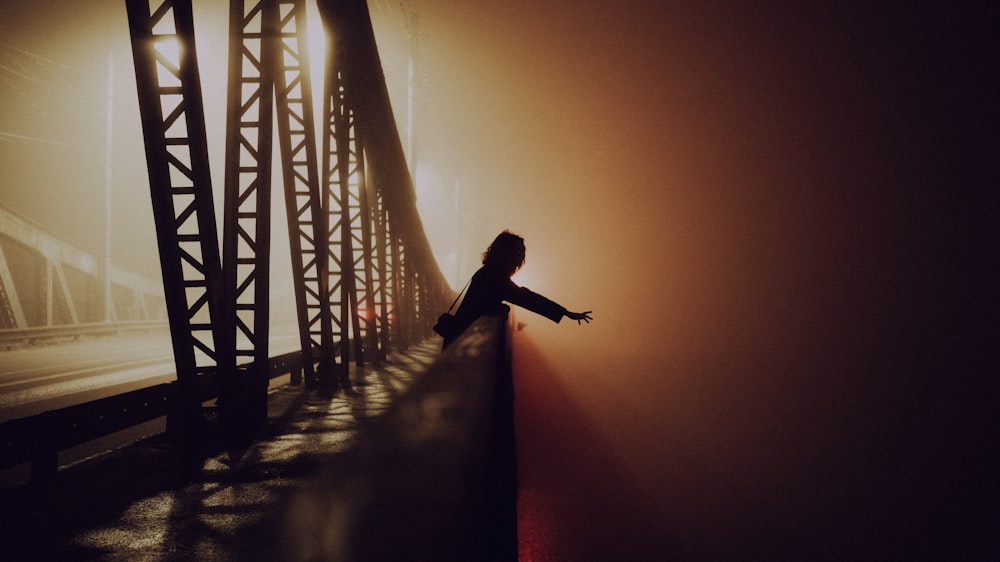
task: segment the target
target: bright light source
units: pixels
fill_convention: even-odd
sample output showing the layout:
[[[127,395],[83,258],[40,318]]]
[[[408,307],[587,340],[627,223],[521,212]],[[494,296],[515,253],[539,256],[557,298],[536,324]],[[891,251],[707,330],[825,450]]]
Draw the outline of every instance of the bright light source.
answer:
[[[157,36],[154,43],[154,48],[157,54],[157,76],[160,86],[176,86],[180,85],[179,74],[181,55],[182,57],[182,46],[178,38],[172,35],[165,35],[163,36]]]
[[[313,94],[314,100],[322,100],[322,90],[325,72],[324,70],[327,46],[326,33],[317,7],[315,2],[306,3],[306,40],[308,51],[311,80],[313,87]],[[322,102],[314,104],[316,108],[322,108]]]
[[[531,288],[534,290],[540,290],[539,280],[531,271],[527,271],[527,273],[523,267],[519,270],[511,277],[513,282],[519,286]]]

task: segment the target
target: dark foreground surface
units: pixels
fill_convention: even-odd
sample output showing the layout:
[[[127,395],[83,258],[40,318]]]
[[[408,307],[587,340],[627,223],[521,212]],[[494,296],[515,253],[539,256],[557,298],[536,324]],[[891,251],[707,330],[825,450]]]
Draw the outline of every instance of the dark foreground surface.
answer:
[[[439,342],[435,339],[394,358],[378,370],[366,369],[354,373],[358,395],[328,398],[300,387],[285,386],[272,390],[269,399],[269,421],[258,441],[236,451],[215,445],[195,467],[185,467],[181,447],[159,436],[63,469],[53,480],[0,490],[0,558],[7,560],[307,560],[331,555],[351,540],[347,530],[359,524],[351,502],[370,495],[364,475],[356,474],[363,451],[358,434],[369,430],[385,412],[398,405],[439,355]],[[304,494],[338,494],[338,501],[318,502],[303,501]]]

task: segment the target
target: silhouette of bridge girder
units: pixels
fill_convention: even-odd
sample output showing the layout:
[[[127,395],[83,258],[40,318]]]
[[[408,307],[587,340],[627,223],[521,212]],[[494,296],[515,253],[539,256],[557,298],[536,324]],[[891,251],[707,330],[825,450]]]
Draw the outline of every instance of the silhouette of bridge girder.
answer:
[[[324,96],[324,124],[328,125],[324,153],[324,168],[331,185],[337,182],[346,183],[346,190],[341,193],[341,204],[348,203],[341,220],[350,223],[350,232],[370,232],[364,224],[370,220],[362,213],[349,213],[352,204],[375,211],[376,234],[382,236],[375,249],[379,270],[388,266],[387,281],[379,286],[377,276],[370,277],[375,284],[366,291],[375,301],[364,304],[371,311],[379,299],[408,305],[397,307],[391,312],[397,317],[397,327],[390,332],[378,331],[383,337],[390,333],[404,347],[425,335],[451,292],[438,267],[426,238],[416,205],[416,194],[394,118],[367,4],[364,0],[331,1],[318,0],[317,5],[329,39]],[[359,256],[372,257],[371,247],[356,235],[343,237],[344,265],[348,262],[349,251],[357,252],[356,245],[362,241],[363,251],[354,255],[356,264]]]
[[[329,40],[326,54],[322,120],[322,161],[318,163],[307,48],[304,0],[231,0],[224,204],[221,253],[218,246],[191,0],[126,0],[156,231],[180,393],[172,427],[181,430],[196,428],[201,416],[197,395],[205,375],[218,373],[220,408],[229,427],[251,428],[266,420],[272,152],[276,116],[305,382],[332,391],[351,391],[347,368],[352,357],[359,364],[383,359],[390,347],[403,348],[428,335],[435,316],[452,292],[434,260],[417,211],[415,193],[393,116],[365,1],[318,2]]]

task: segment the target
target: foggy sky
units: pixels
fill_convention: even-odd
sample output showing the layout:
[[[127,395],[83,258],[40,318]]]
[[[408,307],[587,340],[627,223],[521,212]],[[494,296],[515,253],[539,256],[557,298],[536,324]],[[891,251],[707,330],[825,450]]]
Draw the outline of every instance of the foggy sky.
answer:
[[[997,522],[996,451],[995,306],[984,274],[997,249],[986,225],[997,208],[996,121],[985,109],[997,90],[986,87],[989,17],[951,5],[896,9],[816,3],[699,3],[521,3],[451,5],[421,12],[421,49],[441,129],[449,125],[463,196],[461,239],[467,276],[483,246],[503,227],[527,238],[527,264],[517,279],[574,310],[595,310],[593,325],[552,324],[525,311],[518,390],[532,425],[522,428],[521,442],[543,441],[522,458],[522,482],[550,482],[551,489],[528,489],[576,514],[560,545],[581,559],[599,559],[614,541],[608,522],[639,507],[598,490],[630,490],[653,505],[648,519],[670,539],[651,559],[823,558],[954,557],[998,551],[987,521]],[[572,425],[567,419],[582,423],[561,436],[586,438],[584,444],[549,443],[530,432]],[[581,473],[592,479],[576,487],[559,485]],[[554,400],[535,404],[533,390]]]
[[[509,228],[527,239],[527,263],[517,280],[574,310],[594,310],[595,323],[583,327],[518,313],[534,361],[551,389],[590,425],[629,487],[651,503],[655,522],[675,530],[678,558],[694,557],[710,542],[729,555],[792,552],[787,535],[804,535],[797,554],[825,546],[846,553],[998,552],[984,531],[997,523],[997,481],[987,475],[996,452],[995,278],[983,276],[998,249],[988,220],[997,209],[996,120],[996,90],[984,80],[994,71],[996,9],[975,13],[963,4],[896,8],[812,3],[623,2],[503,2],[422,0],[407,3],[418,16],[416,140],[418,205],[443,271],[458,288],[477,267],[479,255],[497,232]],[[123,7],[105,1],[74,2],[73,14],[103,13],[77,22],[59,2],[6,0],[0,10],[7,40],[72,66],[83,53],[72,44],[99,29],[128,39]],[[46,207],[60,228],[101,212],[90,196],[48,198],[49,186],[83,190],[81,179],[102,180],[89,157],[71,150],[41,174],[46,185],[20,189],[4,142],[4,199],[30,216]],[[139,131],[116,131],[116,197],[135,211],[120,227],[151,236]],[[372,11],[397,115],[405,108],[406,24],[398,4],[372,2]],[[130,54],[114,51],[127,99]],[[116,252],[139,259],[138,240],[116,239]],[[529,377],[517,392],[531,393]]]

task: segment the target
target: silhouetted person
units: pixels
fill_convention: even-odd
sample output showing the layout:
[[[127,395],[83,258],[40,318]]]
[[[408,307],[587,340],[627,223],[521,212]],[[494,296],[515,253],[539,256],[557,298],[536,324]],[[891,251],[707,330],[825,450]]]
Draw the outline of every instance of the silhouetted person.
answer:
[[[569,311],[564,307],[545,297],[526,288],[517,286],[510,278],[525,262],[525,246],[523,238],[507,231],[500,233],[483,255],[483,266],[473,275],[464,298],[455,315],[455,329],[451,335],[445,337],[444,344],[445,348],[479,317],[483,315],[499,313],[505,301],[537,313],[557,323],[564,317],[589,323],[591,311],[578,313]]]

